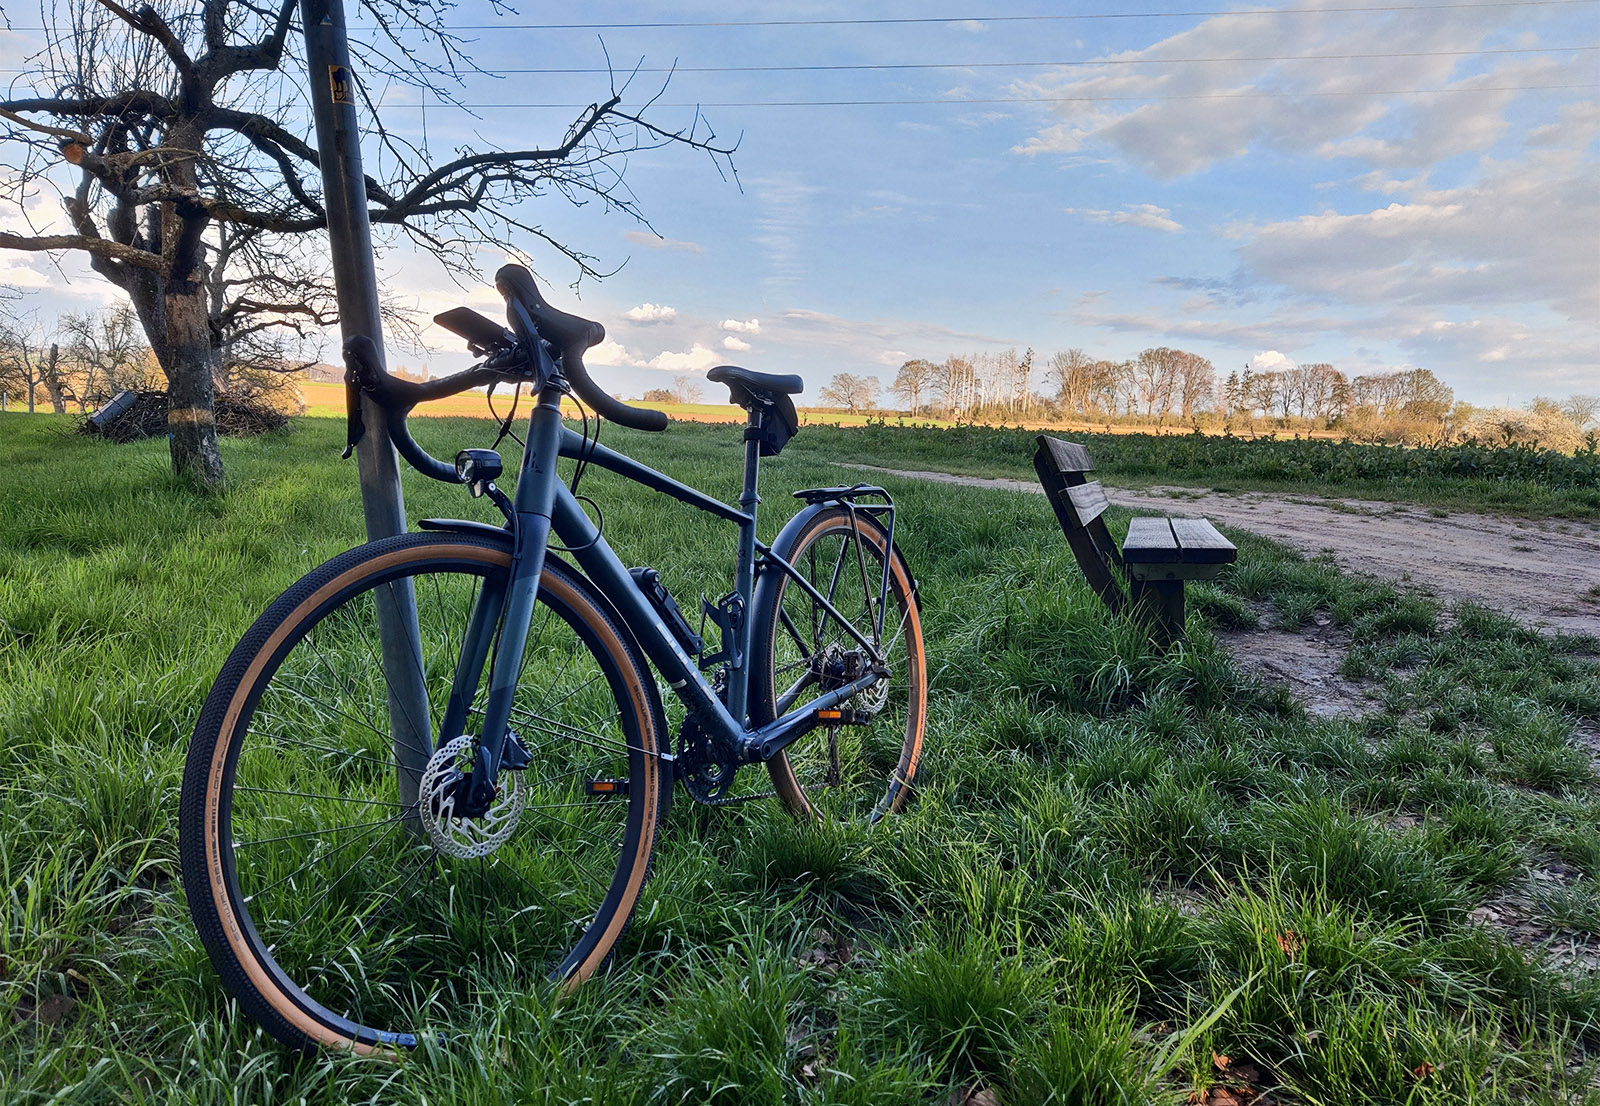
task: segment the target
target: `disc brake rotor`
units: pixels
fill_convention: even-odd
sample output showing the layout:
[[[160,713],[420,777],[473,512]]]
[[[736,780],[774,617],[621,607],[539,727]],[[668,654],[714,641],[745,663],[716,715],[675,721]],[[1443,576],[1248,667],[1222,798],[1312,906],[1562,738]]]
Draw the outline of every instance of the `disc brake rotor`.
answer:
[[[459,736],[440,747],[430,759],[423,773],[419,787],[422,822],[429,839],[440,853],[458,859],[478,858],[492,853],[509,838],[518,825],[525,803],[520,772],[501,772],[498,793],[485,812],[470,817],[457,814],[458,798],[463,781],[473,769],[475,753],[474,740],[469,736]]]

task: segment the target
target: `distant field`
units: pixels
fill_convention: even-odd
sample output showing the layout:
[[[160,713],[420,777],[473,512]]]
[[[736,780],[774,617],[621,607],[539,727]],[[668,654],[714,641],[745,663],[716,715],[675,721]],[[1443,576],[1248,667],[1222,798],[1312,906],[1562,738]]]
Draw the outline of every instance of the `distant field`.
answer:
[[[963,423],[926,416],[914,417],[883,411],[852,413],[832,409],[797,406],[802,424],[859,427],[879,424],[894,427],[954,428]],[[1023,418],[1015,426],[1089,433],[1128,435],[1180,436],[1194,433],[1188,426],[1153,427],[1076,421],[1045,422]],[[637,405],[661,410],[680,420],[715,423],[744,421],[743,411],[729,404],[706,403],[690,404],[641,403]],[[343,385],[320,383],[302,384],[307,417],[342,417],[346,411]],[[488,417],[484,393],[468,392],[417,408],[418,417]],[[1335,431],[1314,431],[1308,436],[1328,440],[1343,440],[1343,435]],[[503,415],[509,401],[509,392],[502,391],[496,400],[496,407]],[[1273,436],[1271,431],[1245,431],[1238,435],[1248,439]],[[710,385],[709,392],[721,392],[720,386]],[[571,403],[564,403],[564,409],[577,410]]]

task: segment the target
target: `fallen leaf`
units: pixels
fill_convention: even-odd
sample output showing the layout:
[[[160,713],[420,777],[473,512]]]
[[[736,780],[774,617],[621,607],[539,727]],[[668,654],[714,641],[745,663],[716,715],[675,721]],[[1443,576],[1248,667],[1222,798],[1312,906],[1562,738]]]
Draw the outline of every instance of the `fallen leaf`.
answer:
[[[1299,935],[1293,930],[1289,930],[1282,933],[1275,935],[1277,943],[1283,953],[1292,960],[1303,950],[1303,942]]]
[[[1001,1106],[1001,1101],[997,1092],[991,1088],[984,1087],[975,1084],[964,1091],[959,1089],[952,1092],[949,1099],[949,1106]]]
[[[1213,1051],[1212,1058],[1214,1066],[1219,1070],[1227,1070],[1231,1063],[1231,1058]]]
[[[1424,1062],[1412,1070],[1413,1076],[1419,1080],[1424,1079],[1434,1074],[1436,1070],[1435,1065],[1430,1062]]]

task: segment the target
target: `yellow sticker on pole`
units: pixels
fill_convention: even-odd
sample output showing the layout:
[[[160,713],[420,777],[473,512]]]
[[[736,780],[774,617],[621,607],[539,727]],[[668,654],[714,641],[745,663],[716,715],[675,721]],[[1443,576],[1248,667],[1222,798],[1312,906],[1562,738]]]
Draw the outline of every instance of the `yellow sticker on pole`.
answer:
[[[345,104],[354,105],[353,87],[351,74],[348,67],[337,65],[329,65],[329,75],[332,103],[337,104]]]

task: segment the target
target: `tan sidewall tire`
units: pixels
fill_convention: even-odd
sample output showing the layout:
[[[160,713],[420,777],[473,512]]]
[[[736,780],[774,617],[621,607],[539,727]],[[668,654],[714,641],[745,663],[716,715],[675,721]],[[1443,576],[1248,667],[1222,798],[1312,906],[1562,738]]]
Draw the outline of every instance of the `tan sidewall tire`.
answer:
[[[913,650],[919,659],[916,687],[908,698],[907,708],[913,720],[909,740],[902,748],[902,756],[896,771],[901,784],[889,807],[890,814],[900,811],[909,799],[921,755],[926,727],[927,703],[926,658],[914,585],[898,548],[891,550],[891,590],[907,603],[908,611],[905,635],[909,657]],[[795,815],[809,819],[814,813],[785,753],[766,762],[773,785],[782,803]],[[793,565],[805,548],[820,537],[832,531],[850,532],[849,516],[842,509],[820,512],[798,537],[789,551],[779,551]],[[784,582],[773,603],[773,616],[759,629],[763,639],[755,662],[770,670],[780,626],[776,617],[790,583]],[[881,554],[887,543],[887,535],[876,526],[863,521],[858,530]],[[759,704],[761,722],[772,719],[774,709],[772,680],[764,675],[765,701]]]
[[[261,617],[235,648],[204,707],[186,765],[179,829],[184,878],[198,930],[225,984],[246,1009],[274,1035],[294,1047],[320,1046],[363,1053],[392,1051],[383,1041],[363,1041],[329,1023],[343,1021],[320,1008],[307,1009],[308,996],[287,993],[247,933],[222,860],[226,835],[221,824],[222,800],[232,752],[241,735],[239,724],[253,706],[252,696],[264,677],[270,681],[285,647],[329,608],[362,591],[361,584],[375,575],[434,561],[442,571],[464,562],[502,569],[510,563],[509,546],[490,538],[443,534],[413,534],[377,542],[335,558],[294,585]],[[624,679],[641,747],[652,752],[663,747],[659,708],[644,682],[648,673],[626,636],[577,575],[558,563],[551,563],[541,579],[541,590],[576,615]],[[598,933],[593,924],[575,948],[591,945],[563,976],[568,987],[588,978],[606,962],[633,912],[646,880],[668,780],[657,756],[644,754],[642,786],[629,789],[643,800],[631,858],[619,858],[619,877],[626,866],[627,880]],[[605,901],[610,903],[617,889],[614,881]]]

